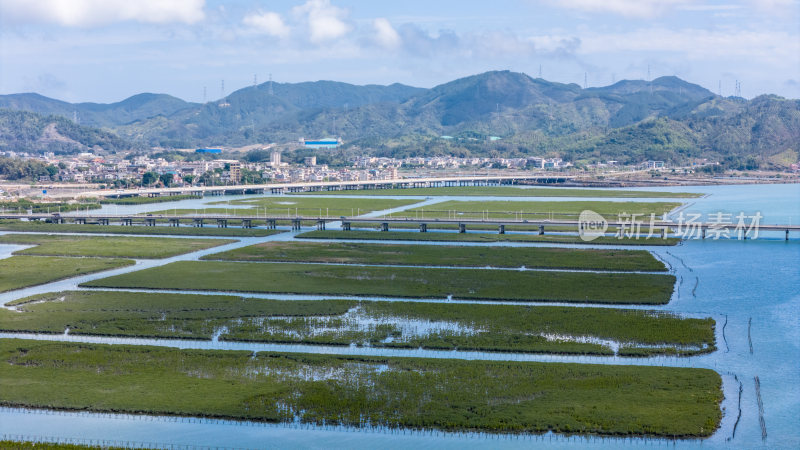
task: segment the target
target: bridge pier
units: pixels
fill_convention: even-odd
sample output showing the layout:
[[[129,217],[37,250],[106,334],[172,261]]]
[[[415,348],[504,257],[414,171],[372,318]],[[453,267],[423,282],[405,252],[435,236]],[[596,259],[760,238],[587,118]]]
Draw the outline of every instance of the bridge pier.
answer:
[[[125,218],[121,219],[121,225],[124,226],[132,226],[133,224],[133,219],[129,218]]]
[[[266,225],[268,229],[276,229],[277,225],[277,221],[274,219],[267,219],[266,221]]]
[[[107,218],[99,218],[98,220],[98,224],[101,225],[109,225],[109,219]]]
[[[462,223],[459,223],[459,233],[466,233],[466,224]]]
[[[155,226],[156,224],[156,219],[152,218],[146,218],[144,224],[145,222],[145,226]]]
[[[545,234],[544,231],[544,225],[539,225],[539,230],[538,234],[540,235],[544,235]]]
[[[505,234],[505,226],[506,225],[502,224],[500,226],[499,224],[498,233],[501,234]]]
[[[427,232],[427,224],[425,223],[420,223],[419,226],[419,231],[422,232],[422,233]]]
[[[349,222],[342,222],[341,227],[343,232],[344,231],[351,231],[351,223]]]
[[[301,220],[299,219],[292,219],[292,230],[295,231],[300,231],[301,229]]]
[[[86,224],[86,219],[84,218],[75,218],[75,223],[78,224]]]
[[[228,225],[227,220],[228,219],[217,219],[217,224],[218,228],[227,228]]]
[[[202,218],[197,218],[193,219],[193,226],[196,227],[202,228],[204,225],[204,219]]]
[[[323,220],[318,220],[317,223],[317,230],[325,230],[326,228],[326,222]]]
[[[785,231],[785,241],[789,242],[789,231],[787,228]]]
[[[707,232],[706,228],[702,228],[701,231],[702,239],[704,240],[706,237],[706,230]]]
[[[242,228],[253,228],[251,219],[242,219],[242,220],[241,224]]]
[[[176,218],[171,218],[168,220],[170,228],[171,227],[179,227],[180,225],[180,219]]]
[[[389,230],[389,226],[388,222],[384,222],[382,223],[381,224],[381,231],[388,232]]]

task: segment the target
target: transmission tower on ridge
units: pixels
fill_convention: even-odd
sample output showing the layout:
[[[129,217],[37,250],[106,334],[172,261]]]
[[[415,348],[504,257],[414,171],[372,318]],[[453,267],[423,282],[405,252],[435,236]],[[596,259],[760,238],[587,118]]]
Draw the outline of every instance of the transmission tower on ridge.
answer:
[[[225,96],[225,85],[224,80],[225,79],[221,80],[221,100],[219,104],[219,107],[225,108],[230,106]]]
[[[270,72],[269,77],[268,95],[274,95],[273,86],[272,75]]]

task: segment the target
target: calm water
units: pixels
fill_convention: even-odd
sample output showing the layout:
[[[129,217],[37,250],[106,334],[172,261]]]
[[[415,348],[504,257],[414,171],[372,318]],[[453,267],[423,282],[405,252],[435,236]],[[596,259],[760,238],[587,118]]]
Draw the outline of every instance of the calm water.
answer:
[[[722,427],[715,435],[705,440],[672,442],[664,440],[579,438],[554,435],[519,437],[463,434],[392,432],[388,430],[347,430],[294,424],[284,425],[245,425],[218,421],[78,413],[45,414],[17,409],[0,409],[0,434],[136,441],[140,446],[187,445],[262,448],[343,448],[366,447],[421,448],[520,448],[538,444],[559,447],[601,448],[671,446],[686,448],[800,448],[800,433],[797,416],[800,411],[800,263],[800,236],[792,236],[792,242],[784,242],[781,234],[749,241],[718,240],[690,240],[677,247],[645,247],[670,264],[679,280],[673,299],[664,309],[694,316],[713,316],[717,321],[718,351],[713,354],[691,358],[660,358],[629,360],[577,357],[554,357],[530,355],[459,354],[437,355],[441,357],[618,363],[702,367],[714,369],[723,376],[726,397]],[[741,186],[679,187],[670,190],[709,193],[705,198],[690,200],[686,211],[707,214],[718,212],[752,214],[759,212],[764,216],[762,223],[800,223],[800,185],[748,185]],[[0,303],[32,293],[72,288],[79,281],[75,279],[31,289],[0,295]],[[762,440],[754,379],[759,376],[767,437]],[[289,346],[280,350],[360,353],[358,348],[335,349]],[[731,440],[738,407],[738,382],[742,383],[741,419]],[[229,246],[217,248],[214,252],[265,239],[254,238]],[[139,267],[157,265],[163,262],[141,261]],[[150,205],[150,210],[165,209],[166,204]],[[11,251],[11,245],[0,249],[0,257]],[[197,256],[193,254],[168,260],[191,259]],[[287,232],[278,239],[289,239]],[[260,350],[280,349],[268,346]]]

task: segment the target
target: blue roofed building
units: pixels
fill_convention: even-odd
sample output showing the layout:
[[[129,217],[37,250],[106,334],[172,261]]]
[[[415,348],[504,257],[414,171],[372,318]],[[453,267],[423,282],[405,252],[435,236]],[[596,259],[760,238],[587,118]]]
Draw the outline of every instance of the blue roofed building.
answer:
[[[323,139],[313,140],[301,139],[303,146],[307,148],[320,149],[334,149],[341,145],[341,141],[338,139],[328,138]]]
[[[196,149],[195,153],[218,154],[222,153],[222,149],[216,148],[198,148],[200,149]]]

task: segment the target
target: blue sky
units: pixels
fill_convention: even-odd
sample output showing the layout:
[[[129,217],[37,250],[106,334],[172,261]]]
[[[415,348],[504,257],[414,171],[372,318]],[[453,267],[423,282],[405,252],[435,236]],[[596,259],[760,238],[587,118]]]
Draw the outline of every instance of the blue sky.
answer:
[[[278,83],[326,79],[361,84],[397,82],[425,87],[489,70],[512,70],[543,77],[549,80],[582,84],[586,75],[589,86],[603,86],[622,79],[646,79],[666,75],[675,75],[718,92],[721,81],[722,95],[733,95],[736,79],[745,98],[768,92],[792,98],[800,98],[800,0],[495,0],[491,1],[405,0],[396,2],[341,0],[250,1],[182,0],[0,0],[0,93],[33,92],[69,101],[115,102],[140,92],[168,93],[190,101],[202,101],[205,86],[208,101],[221,96],[221,79],[227,92],[267,79],[270,73]]]

